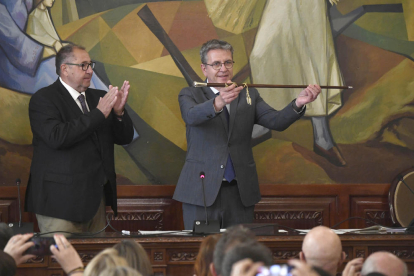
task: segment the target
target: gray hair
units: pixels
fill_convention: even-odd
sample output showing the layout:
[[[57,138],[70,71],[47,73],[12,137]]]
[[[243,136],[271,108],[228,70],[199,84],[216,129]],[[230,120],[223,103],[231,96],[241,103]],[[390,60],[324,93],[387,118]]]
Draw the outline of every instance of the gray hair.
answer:
[[[57,76],[58,74],[60,77],[60,66],[64,63],[68,61],[68,59],[72,58],[74,49],[86,50],[85,49],[85,48],[81,46],[73,44],[69,44],[65,46],[64,46],[60,49],[56,55],[55,62]]]
[[[216,39],[212,39],[203,44],[200,50],[201,63],[205,64],[207,63],[207,53],[211,50],[218,49],[227,50],[231,52],[233,58],[233,54],[234,50],[232,46],[232,45],[225,41]]]

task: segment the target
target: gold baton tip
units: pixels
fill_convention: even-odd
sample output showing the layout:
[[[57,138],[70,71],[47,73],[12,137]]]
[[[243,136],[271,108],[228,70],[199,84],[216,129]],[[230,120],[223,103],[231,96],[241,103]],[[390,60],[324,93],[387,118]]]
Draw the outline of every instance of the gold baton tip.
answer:
[[[194,87],[202,87],[207,86],[207,83],[194,81],[193,84]]]

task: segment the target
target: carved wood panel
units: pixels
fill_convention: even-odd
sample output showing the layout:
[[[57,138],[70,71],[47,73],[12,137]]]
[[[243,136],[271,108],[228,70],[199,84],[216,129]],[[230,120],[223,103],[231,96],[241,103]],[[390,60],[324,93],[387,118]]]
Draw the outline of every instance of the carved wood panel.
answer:
[[[387,203],[387,195],[390,185],[382,184],[351,184],[341,185],[337,184],[325,185],[312,184],[306,185],[289,184],[271,185],[262,184],[260,188],[263,198],[261,202],[256,205],[255,212],[255,223],[277,223],[291,227],[305,229],[320,225],[332,226],[338,222],[352,216],[359,216],[370,219],[385,225],[391,225]],[[165,185],[161,186],[155,185],[141,186],[126,185],[118,187],[118,198],[119,216],[115,219],[108,208],[114,229],[135,231],[142,230],[183,230],[182,211],[181,203],[172,200],[174,185]],[[0,221],[10,221],[17,222],[18,218],[17,201],[17,191],[15,187],[0,187]],[[368,226],[364,221],[353,221],[340,224],[339,228],[362,228]],[[35,231],[38,231],[35,214],[23,212],[23,222],[35,222]],[[23,203],[26,186],[21,186],[22,201]],[[107,231],[114,231],[108,228]]]
[[[16,219],[15,214],[17,205],[14,200],[0,200],[0,222],[4,222],[6,223],[13,222],[17,221],[14,219]]]
[[[112,226],[119,231],[123,230],[127,230],[136,232],[140,230],[178,230],[182,229],[180,222],[182,223],[182,219],[181,204],[171,199],[156,198],[152,199],[147,198],[147,199],[138,198],[136,199],[118,199],[118,216],[115,218],[111,209],[107,207],[107,212]],[[109,231],[113,231],[111,228]]]
[[[310,229],[316,226],[321,225],[329,226],[333,217],[337,214],[336,197],[265,197],[255,206],[255,223],[276,223],[285,226],[298,229]]]
[[[355,219],[349,221],[350,228],[363,228],[375,225],[373,222],[386,226],[392,226],[393,224],[391,218],[388,202],[388,199],[385,197],[374,197],[360,196],[350,197],[350,202],[351,212],[350,217],[360,217],[374,222],[365,221],[361,219]]]

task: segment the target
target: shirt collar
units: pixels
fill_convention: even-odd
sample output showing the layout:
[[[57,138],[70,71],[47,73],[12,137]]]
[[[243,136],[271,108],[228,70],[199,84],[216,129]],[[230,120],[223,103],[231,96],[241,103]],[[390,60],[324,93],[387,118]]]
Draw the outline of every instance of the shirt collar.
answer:
[[[85,92],[79,92],[77,91],[62,80],[60,76],[59,79],[64,87],[66,88],[74,100],[76,101],[80,95],[81,94],[83,94],[85,96],[85,100],[86,100],[86,96]]]

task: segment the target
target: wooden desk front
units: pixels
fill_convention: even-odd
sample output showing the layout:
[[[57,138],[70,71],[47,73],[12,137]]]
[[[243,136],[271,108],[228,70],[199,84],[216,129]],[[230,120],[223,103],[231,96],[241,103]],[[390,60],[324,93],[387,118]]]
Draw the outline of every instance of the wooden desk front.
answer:
[[[196,258],[199,246],[204,237],[178,236],[157,236],[144,237],[132,238],[141,244],[146,250],[149,256],[154,269],[155,275],[167,275],[176,276],[193,275],[193,265]],[[344,250],[347,256],[346,262],[357,257],[361,257],[365,258],[370,254],[377,251],[387,251],[396,255],[406,262],[410,272],[414,271],[414,235],[397,234],[369,235],[352,235],[349,234],[340,236]],[[301,244],[303,239],[303,235],[278,235],[276,236],[259,236],[258,240],[270,248],[273,253],[274,263],[284,263],[287,259],[297,257],[301,249]],[[71,239],[71,242],[78,252],[86,265],[98,252],[119,242],[126,238],[114,233],[104,233],[103,236],[95,238]],[[59,265],[49,256],[44,256],[32,260],[28,263],[24,264],[19,267],[17,275],[38,276],[64,275]]]

